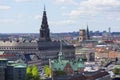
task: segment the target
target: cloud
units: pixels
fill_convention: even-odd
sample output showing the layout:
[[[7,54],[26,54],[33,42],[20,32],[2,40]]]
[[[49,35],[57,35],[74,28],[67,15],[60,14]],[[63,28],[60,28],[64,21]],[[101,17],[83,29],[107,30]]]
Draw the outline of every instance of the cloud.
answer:
[[[42,18],[42,16],[40,15],[35,15],[34,18],[36,20]]]
[[[66,20],[62,21],[52,21],[51,20],[50,25],[68,25],[75,24],[75,21],[73,20]]]
[[[80,10],[72,10],[69,15],[70,17],[74,17],[75,18],[83,14],[84,12]]]
[[[10,6],[0,5],[0,10],[7,10],[11,8]]]
[[[63,6],[60,8],[64,10],[65,9],[67,9],[67,7]]]
[[[62,24],[74,24],[76,22],[72,20],[64,20],[66,21],[61,21]]]
[[[65,4],[72,4],[77,5],[78,3],[74,0],[53,0],[56,2],[54,3]]]
[[[73,0],[55,0],[55,2],[60,3],[64,3],[70,1],[71,2]]]
[[[35,0],[14,0],[17,2],[30,2]]]
[[[12,24],[16,22],[16,20],[12,19],[0,19],[0,24],[11,24],[12,22]]]
[[[108,0],[110,1],[106,0],[86,0],[88,1],[84,1],[79,5],[88,6],[86,7],[97,6],[101,6],[99,5],[104,6],[119,6],[120,5],[120,1],[118,0]]]
[[[80,7],[84,10],[86,11],[87,10],[91,11],[89,10],[91,10],[95,12],[95,11],[99,11],[99,12],[103,11],[107,11],[107,13],[110,9],[110,11],[120,7],[120,1],[116,0],[108,0],[110,1],[106,0],[90,0],[86,1],[82,1],[84,2],[80,3]]]
[[[77,18],[83,16],[95,16],[100,15],[98,16],[103,15],[105,15],[109,17],[108,14],[118,13],[119,15],[120,9],[120,0],[85,0],[81,2],[80,1],[78,8],[74,10],[71,10],[70,13],[68,13],[69,16],[73,18]]]
[[[120,21],[120,13],[116,12],[114,12],[112,13],[107,15],[107,19],[112,20]],[[113,14],[114,14],[114,15],[113,16]]]

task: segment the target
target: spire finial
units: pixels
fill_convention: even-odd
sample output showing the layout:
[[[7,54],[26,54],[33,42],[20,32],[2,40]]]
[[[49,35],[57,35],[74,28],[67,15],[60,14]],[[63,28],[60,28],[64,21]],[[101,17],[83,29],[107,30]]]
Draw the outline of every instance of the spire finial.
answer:
[[[88,26],[88,21],[87,23],[87,28]]]
[[[44,4],[44,11],[46,11],[46,8]]]
[[[88,28],[88,23],[87,25],[87,30]]]

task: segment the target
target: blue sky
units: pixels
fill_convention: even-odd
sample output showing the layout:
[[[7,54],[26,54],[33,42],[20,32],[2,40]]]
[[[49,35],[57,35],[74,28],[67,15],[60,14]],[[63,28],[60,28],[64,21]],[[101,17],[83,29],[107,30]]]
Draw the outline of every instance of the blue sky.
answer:
[[[41,24],[41,20],[43,12],[44,5],[46,5],[47,14],[48,18],[49,27],[51,32],[54,33],[79,31],[79,29],[86,29],[88,23],[89,29],[94,31],[99,30],[101,31],[106,30],[108,31],[108,28],[111,27],[111,31],[119,31],[120,33],[120,0],[0,0],[0,33],[39,33],[40,26]]]

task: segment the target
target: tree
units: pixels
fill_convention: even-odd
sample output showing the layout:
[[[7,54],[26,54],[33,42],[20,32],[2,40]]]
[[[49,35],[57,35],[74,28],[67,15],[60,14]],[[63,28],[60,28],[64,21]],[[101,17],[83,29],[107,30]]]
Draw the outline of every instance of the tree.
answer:
[[[31,66],[33,67],[27,66],[26,71],[26,80],[40,80],[39,77],[39,75],[37,67],[35,65]]]
[[[26,71],[26,80],[30,80],[32,77],[31,70],[30,66],[27,66]]]
[[[113,73],[117,75],[118,73],[119,75],[119,71],[120,72],[118,68],[114,68],[113,71]]]
[[[51,71],[51,70],[48,65],[45,65],[43,69],[45,74],[46,78],[50,77]]]
[[[34,80],[39,80],[39,73],[37,68],[34,64],[32,67],[32,71],[30,72],[32,72],[32,76]]]

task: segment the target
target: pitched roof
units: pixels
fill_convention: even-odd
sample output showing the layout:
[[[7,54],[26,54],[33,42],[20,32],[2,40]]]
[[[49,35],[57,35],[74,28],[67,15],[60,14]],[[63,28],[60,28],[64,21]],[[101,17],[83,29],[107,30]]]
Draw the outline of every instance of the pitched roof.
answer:
[[[78,68],[83,68],[84,66],[84,64],[82,60],[70,60],[72,61],[66,60],[52,60],[51,63],[51,67],[53,71],[61,70],[65,70],[64,69],[67,64],[71,64],[70,65],[74,71],[78,70]]]

